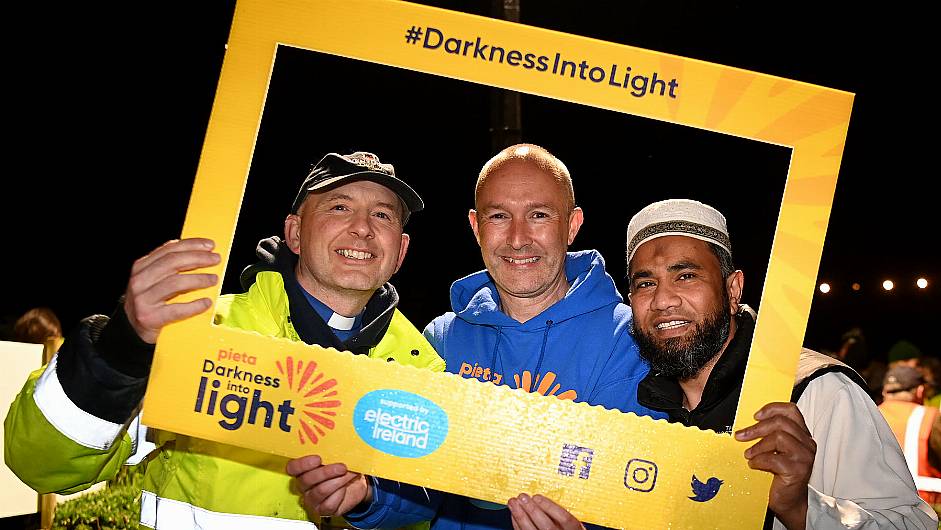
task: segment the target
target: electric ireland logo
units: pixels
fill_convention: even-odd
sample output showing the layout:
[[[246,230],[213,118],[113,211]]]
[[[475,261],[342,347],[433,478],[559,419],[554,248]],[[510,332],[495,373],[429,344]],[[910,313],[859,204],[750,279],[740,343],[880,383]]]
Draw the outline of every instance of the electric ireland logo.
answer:
[[[448,432],[448,417],[444,410],[433,402],[417,394],[399,390],[383,389],[367,393],[356,404],[354,412],[354,428],[362,440],[372,447],[387,454],[407,458],[417,458],[430,454],[443,444]]]

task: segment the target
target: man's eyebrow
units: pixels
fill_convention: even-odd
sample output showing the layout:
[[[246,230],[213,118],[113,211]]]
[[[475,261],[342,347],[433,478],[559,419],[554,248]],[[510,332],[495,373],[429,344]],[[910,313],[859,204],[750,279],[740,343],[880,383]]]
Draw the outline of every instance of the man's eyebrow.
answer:
[[[353,200],[351,196],[341,193],[328,193],[325,198],[325,200],[330,201],[337,201],[341,200],[346,201],[351,201]]]
[[[396,215],[400,215],[399,208],[400,210],[400,206],[392,203],[384,202],[377,202],[376,206],[390,210],[396,213]]]
[[[531,203],[527,205],[527,209],[542,209],[553,210],[553,211],[557,210],[557,207],[551,204],[547,203]]]
[[[690,261],[681,261],[667,267],[667,272],[674,273],[684,270],[700,270],[704,267],[694,262]],[[630,275],[629,280],[632,282],[640,278],[649,278],[653,276],[652,270],[647,269],[643,269],[637,271]]]
[[[703,267],[697,263],[690,261],[682,261],[669,266],[668,266],[667,270],[672,273],[679,272],[677,271],[690,269],[695,270],[701,270]]]
[[[559,209],[552,204],[539,202],[539,203],[526,203],[524,206],[526,210],[536,210],[538,209],[556,211]],[[489,203],[478,208],[478,211],[500,210],[508,210],[510,207],[502,203]]]

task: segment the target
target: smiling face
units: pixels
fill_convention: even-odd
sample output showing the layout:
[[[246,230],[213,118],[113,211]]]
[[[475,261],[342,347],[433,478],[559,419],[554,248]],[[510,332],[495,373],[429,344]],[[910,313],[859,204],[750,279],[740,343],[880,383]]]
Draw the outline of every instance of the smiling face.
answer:
[[[731,317],[738,312],[743,282],[742,271],[735,271],[724,280],[718,259],[705,241],[682,236],[664,236],[646,242],[637,249],[629,265],[631,292],[629,296],[634,317],[635,337],[641,349],[641,354],[657,373],[686,380],[696,376],[706,364],[723,352],[735,330],[735,322]]]
[[[490,171],[482,185],[477,190],[476,209],[469,212],[470,225],[480,246],[483,260],[498,289],[504,311],[519,320],[510,309],[515,306],[528,308],[523,317],[534,316],[563,297],[569,288],[565,273],[565,255],[583,220],[581,208],[573,208],[569,194],[555,176],[528,160],[513,159],[502,163]]]
[[[285,222],[285,239],[289,248],[299,256],[296,272],[299,283],[311,294],[335,311],[350,316],[359,312],[377,288],[383,285],[399,269],[407,250],[409,239],[402,229],[402,206],[396,194],[382,185],[369,181],[357,181],[320,193],[310,193],[296,215],[289,215]]]

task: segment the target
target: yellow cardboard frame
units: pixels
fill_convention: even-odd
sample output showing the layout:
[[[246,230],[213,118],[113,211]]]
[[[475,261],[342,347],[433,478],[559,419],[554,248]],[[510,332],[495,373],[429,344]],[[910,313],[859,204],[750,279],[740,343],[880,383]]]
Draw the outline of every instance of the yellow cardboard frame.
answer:
[[[726,436],[463,379],[212,325],[212,310],[168,327],[161,333],[144,407],[144,423],[159,428],[291,457],[315,453],[367,473],[501,503],[521,492],[545,493],[582,519],[613,527],[758,527],[763,519],[771,476],[749,470],[742,454],[746,446]],[[735,429],[751,424],[751,414],[767,402],[788,400],[806,323],[853,101],[853,94],[725,66],[501,21],[406,3],[380,0],[240,0],[237,5],[217,93],[182,236],[214,239],[223,262],[210,270],[221,275],[226,267],[278,44],[286,45],[553,98],[791,147],[792,156]],[[384,428],[382,406],[388,418],[411,418],[423,443],[412,441],[412,453],[400,451],[394,431],[384,446],[356,427]],[[446,40],[474,41],[478,36],[484,42],[521,53],[490,62],[459,53]],[[690,484],[693,475],[723,479],[721,490],[709,502],[692,502]],[[207,360],[262,376],[245,382],[203,371]],[[262,407],[252,423],[237,385],[272,405],[270,424]],[[556,56],[587,67],[572,76],[552,74]],[[615,86],[629,66],[634,76],[646,76],[645,89]],[[219,286],[183,295],[180,300],[219,296]],[[439,48],[423,47],[431,27],[442,35]],[[417,28],[423,32],[414,45],[405,38]],[[281,381],[275,389],[265,377]],[[291,414],[277,405],[292,404]],[[541,425],[536,433],[524,425]]]

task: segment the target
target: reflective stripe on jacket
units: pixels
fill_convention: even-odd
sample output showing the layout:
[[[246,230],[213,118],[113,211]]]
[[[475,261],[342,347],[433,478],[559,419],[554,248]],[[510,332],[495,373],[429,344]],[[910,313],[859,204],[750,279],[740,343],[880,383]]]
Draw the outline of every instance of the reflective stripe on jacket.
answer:
[[[315,523],[310,521],[285,469],[286,458],[162,431],[155,431],[156,454],[150,457],[143,484],[141,523],[147,527],[167,530],[252,528],[265,530],[316,529]],[[6,462],[23,481],[40,492],[75,492],[112,477],[144,441],[138,439],[138,428],[130,434],[125,426],[93,416],[70,401],[59,380],[54,359],[46,368],[33,373],[11,407],[5,422]],[[260,273],[247,293],[218,298],[215,323],[300,341],[291,323],[288,299],[280,273],[268,271]],[[395,308],[386,332],[367,355],[437,371],[443,371],[445,364],[418,330]]]
[[[900,444],[920,495],[926,501],[933,504],[941,503],[941,471],[933,467],[928,460],[928,442],[932,428],[939,415],[939,410],[909,402],[886,400],[879,407]]]

